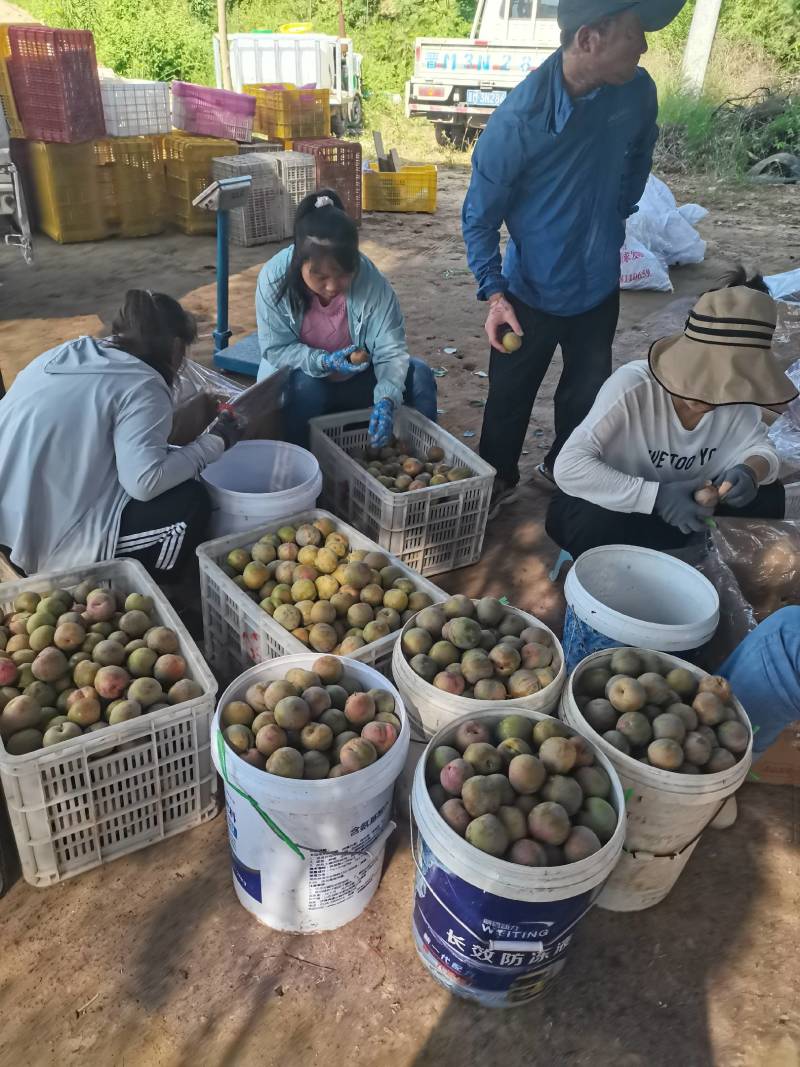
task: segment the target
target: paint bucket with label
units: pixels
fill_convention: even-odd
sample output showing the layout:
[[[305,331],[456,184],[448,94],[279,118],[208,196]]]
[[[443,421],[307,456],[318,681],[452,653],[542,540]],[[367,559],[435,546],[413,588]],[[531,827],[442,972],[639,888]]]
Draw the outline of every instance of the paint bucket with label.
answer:
[[[298,654],[265,662],[244,672],[222,693],[212,727],[214,762],[224,781],[234,888],[241,904],[263,923],[275,929],[301,934],[335,929],[357,917],[373,897],[381,877],[385,844],[395,827],[391,814],[394,783],[404,768],[409,746],[409,726],[400,696],[383,675],[366,664],[343,658],[344,680],[353,691],[386,690],[395,698],[395,712],[402,724],[400,735],[388,752],[369,767],[339,778],[316,780],[289,779],[270,774],[246,763],[226,743],[219,728],[220,711],[231,701],[242,700],[250,685],[283,679],[293,667],[312,671],[317,654]]]
[[[431,740],[416,768],[412,791],[412,849],[416,872],[412,927],[417,953],[433,977],[452,993],[489,1007],[515,1007],[544,994],[563,966],[574,931],[594,903],[619,858],[625,833],[624,799],[618,776],[609,760],[595,748],[595,761],[611,778],[612,792],[609,801],[620,815],[613,836],[598,852],[586,859],[562,866],[528,867],[494,857],[476,849],[452,829],[437,812],[426,786],[425,769],[430,752],[438,746],[451,744],[459,723],[471,718],[493,725],[512,713],[537,721],[548,717],[513,705],[501,711],[465,716],[440,730]]]

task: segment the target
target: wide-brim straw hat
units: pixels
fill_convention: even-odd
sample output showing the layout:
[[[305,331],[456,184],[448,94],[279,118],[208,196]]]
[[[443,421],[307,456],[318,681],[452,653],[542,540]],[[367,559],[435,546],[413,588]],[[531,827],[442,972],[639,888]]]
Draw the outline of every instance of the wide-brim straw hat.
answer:
[[[709,292],[701,296],[690,313],[682,333],[660,339],[651,346],[648,361],[653,376],[668,393],[683,399],[713,405],[749,404],[770,407],[788,403],[799,395],[772,353],[771,345],[776,323],[776,306],[769,294],[743,286],[735,286]]]

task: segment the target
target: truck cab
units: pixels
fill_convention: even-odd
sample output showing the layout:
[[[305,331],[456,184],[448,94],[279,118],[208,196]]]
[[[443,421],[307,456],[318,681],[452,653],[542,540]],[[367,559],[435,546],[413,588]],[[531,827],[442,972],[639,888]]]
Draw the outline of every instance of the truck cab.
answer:
[[[410,117],[423,117],[434,123],[438,144],[465,147],[485,125],[495,108],[504,101],[509,92],[558,47],[557,0],[479,0],[469,39],[418,38],[415,43],[414,73],[406,86],[406,114]]]

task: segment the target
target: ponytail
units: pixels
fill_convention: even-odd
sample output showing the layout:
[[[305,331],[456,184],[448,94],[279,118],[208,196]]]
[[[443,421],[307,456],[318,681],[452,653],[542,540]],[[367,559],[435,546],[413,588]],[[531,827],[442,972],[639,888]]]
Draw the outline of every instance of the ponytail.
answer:
[[[135,356],[158,372],[169,386],[173,384],[181,361],[176,359],[175,342],[180,341],[185,347],[197,340],[197,329],[195,319],[178,302],[168,295],[139,289],[131,289],[126,293],[124,304],[112,322],[112,341],[115,346]]]

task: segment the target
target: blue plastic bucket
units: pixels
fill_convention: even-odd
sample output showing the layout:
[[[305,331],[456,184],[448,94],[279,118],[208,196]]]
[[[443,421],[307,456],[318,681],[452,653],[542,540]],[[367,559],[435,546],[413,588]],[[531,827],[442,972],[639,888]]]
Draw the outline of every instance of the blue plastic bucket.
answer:
[[[460,722],[473,717],[492,724],[513,713],[537,721],[548,717],[516,706],[462,717],[436,733],[416,767],[412,791],[412,853],[417,868],[412,921],[413,934],[419,957],[434,978],[454,994],[490,1007],[513,1007],[529,1002],[545,992],[564,965],[575,928],[594,903],[619,858],[625,833],[624,800],[621,785],[611,763],[595,748],[596,761],[610,775],[613,791],[611,801],[621,816],[612,839],[601,850],[585,860],[557,867],[528,868],[483,853],[471,846],[445,823],[431,801],[425,781],[425,767],[431,748],[450,743]]]
[[[713,636],[719,621],[719,597],[713,585],[695,568],[669,554],[629,545],[609,545],[587,551],[576,560],[565,581],[567,608],[562,644],[568,674],[591,653],[626,645],[677,654],[699,649]]]

